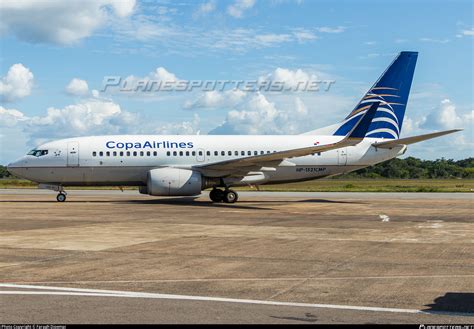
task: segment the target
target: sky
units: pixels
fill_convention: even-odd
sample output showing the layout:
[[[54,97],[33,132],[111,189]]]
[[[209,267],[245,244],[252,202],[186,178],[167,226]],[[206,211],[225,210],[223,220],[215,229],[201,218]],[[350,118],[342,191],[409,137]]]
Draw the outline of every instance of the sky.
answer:
[[[406,155],[427,159],[447,158],[458,159],[474,156],[473,43],[473,1],[311,1],[307,0],[151,1],[118,0],[78,1],[17,1],[3,0],[0,7],[0,164],[7,164],[43,142],[67,137],[114,134],[299,134],[339,122],[348,114],[400,51],[419,51],[418,60],[401,137],[463,127],[464,132],[411,146]],[[216,89],[200,87],[183,90],[154,90],[146,92],[139,88],[140,83],[199,83],[199,81],[233,81],[226,88]],[[281,82],[290,87],[300,82],[319,82],[320,89],[246,90],[235,81]]]

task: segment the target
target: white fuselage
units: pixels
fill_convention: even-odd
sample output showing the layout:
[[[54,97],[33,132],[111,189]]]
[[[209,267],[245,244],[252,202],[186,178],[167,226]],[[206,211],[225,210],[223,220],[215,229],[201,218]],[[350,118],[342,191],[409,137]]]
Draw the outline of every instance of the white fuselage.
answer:
[[[123,186],[127,185],[142,186],[146,184],[148,171],[156,168],[169,167],[192,169],[196,166],[250,156],[331,143],[338,141],[342,138],[337,136],[293,135],[288,136],[256,135],[172,135],[118,135],[114,136],[96,136],[65,139],[43,144],[36,150],[47,150],[47,155],[26,155],[8,166],[9,170],[17,175],[39,183],[82,186],[91,185],[114,185]],[[231,180],[232,172],[197,170],[205,177],[213,178],[220,177],[228,180],[229,185],[264,184],[310,180],[344,173],[372,165],[393,158],[405,151],[405,147],[399,146],[389,149],[378,149],[371,145],[380,139],[366,138],[357,145],[302,157],[290,158],[271,168],[258,168],[243,178]]]

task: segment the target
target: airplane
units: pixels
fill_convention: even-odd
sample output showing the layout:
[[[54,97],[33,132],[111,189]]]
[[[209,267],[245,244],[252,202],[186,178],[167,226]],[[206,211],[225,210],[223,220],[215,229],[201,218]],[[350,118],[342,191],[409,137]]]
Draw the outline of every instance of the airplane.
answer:
[[[140,193],[155,196],[196,196],[206,189],[211,189],[209,196],[213,202],[235,203],[239,195],[230,187],[243,186],[254,186],[312,180],[347,173],[391,159],[404,154],[408,145],[463,130],[456,129],[403,138],[400,135],[418,54],[417,52],[404,51],[399,53],[391,64],[346,118],[337,124],[298,135],[124,135],[82,137],[63,139],[42,144],[21,158],[7,166],[8,171],[17,176],[39,183],[39,187],[57,191],[57,201],[62,202],[66,200],[65,186],[138,186]]]

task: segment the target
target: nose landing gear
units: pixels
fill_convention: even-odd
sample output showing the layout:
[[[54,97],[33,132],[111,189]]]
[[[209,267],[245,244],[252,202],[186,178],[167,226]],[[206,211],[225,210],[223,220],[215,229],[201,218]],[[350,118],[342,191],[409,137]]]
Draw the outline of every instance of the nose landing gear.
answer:
[[[222,189],[213,188],[209,194],[210,199],[214,202],[222,202],[222,201],[226,203],[235,203],[238,199],[238,193],[230,189],[220,190]]]
[[[66,201],[66,194],[63,190],[63,192],[60,192],[57,196],[56,198],[58,202],[62,202]]]
[[[46,184],[39,184],[38,188],[43,189],[47,189],[59,192],[56,198],[58,202],[62,202],[66,201],[66,196],[67,194],[65,190],[64,192],[64,187],[60,185]]]

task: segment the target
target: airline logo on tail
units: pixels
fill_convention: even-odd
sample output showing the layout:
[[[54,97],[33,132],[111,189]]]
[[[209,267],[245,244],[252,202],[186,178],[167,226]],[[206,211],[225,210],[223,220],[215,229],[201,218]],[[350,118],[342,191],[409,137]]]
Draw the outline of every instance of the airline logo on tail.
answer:
[[[401,97],[395,94],[399,91],[395,88],[387,87],[374,87],[368,92],[357,106],[349,115],[346,120],[357,117],[367,110],[373,103],[380,103],[375,117],[372,122],[372,124],[367,133],[367,137],[379,137],[377,135],[382,133],[391,135],[391,138],[399,138],[400,134],[401,124],[395,113],[396,113],[395,108],[398,106],[404,106],[407,104],[396,102]],[[380,124],[373,124],[378,122]]]
[[[379,103],[377,111],[367,132],[366,137],[398,139],[400,135],[409,94],[412,81],[418,53],[416,52],[401,52],[373,86],[364,96],[351,113],[344,120],[333,135],[345,135],[357,122],[359,117],[364,113],[375,103]]]

